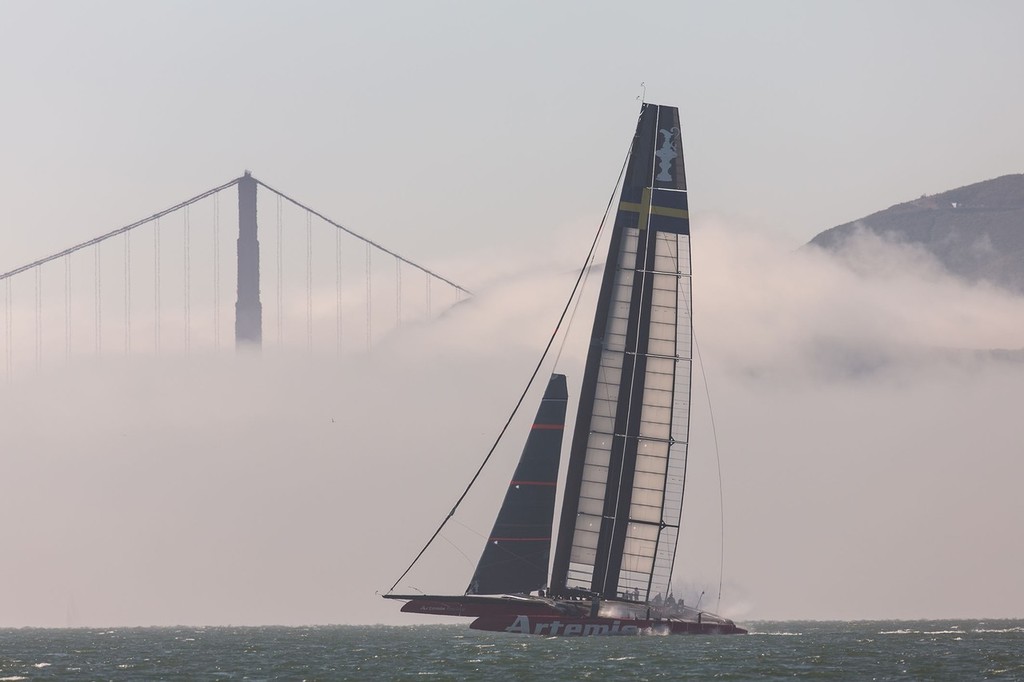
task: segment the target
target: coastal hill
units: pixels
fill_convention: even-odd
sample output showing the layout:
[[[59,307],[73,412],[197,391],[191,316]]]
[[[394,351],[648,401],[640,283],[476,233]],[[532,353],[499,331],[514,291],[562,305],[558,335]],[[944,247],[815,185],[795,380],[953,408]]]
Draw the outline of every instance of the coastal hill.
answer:
[[[922,248],[931,254],[951,273],[970,282],[985,281],[1014,292],[1024,294],[1024,174],[1014,174],[988,180],[896,205],[855,221],[834,227],[815,236],[808,244],[835,252],[842,251],[845,243],[860,230],[866,230],[886,240]]]

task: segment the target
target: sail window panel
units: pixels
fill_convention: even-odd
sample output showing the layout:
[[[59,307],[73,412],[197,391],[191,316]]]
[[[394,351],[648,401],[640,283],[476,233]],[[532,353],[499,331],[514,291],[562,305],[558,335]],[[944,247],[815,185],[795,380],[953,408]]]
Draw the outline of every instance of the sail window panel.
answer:
[[[606,417],[613,418],[616,411],[617,400],[603,397],[597,397],[594,401],[594,405],[592,417]],[[606,388],[612,384],[606,384],[598,387],[599,391],[603,389],[610,395],[614,395],[611,390]],[[600,429],[601,432],[607,433],[611,433],[614,429]]]
[[[651,387],[649,383],[644,390],[643,399],[644,409],[644,418],[653,421],[661,421],[667,423],[671,416],[670,408],[673,403],[673,399],[674,395],[672,391]],[[660,408],[665,412],[657,412],[655,408]],[[657,378],[663,375],[656,374]]]
[[[644,405],[641,417],[641,421],[652,424],[670,425],[672,414],[671,408],[664,403],[671,403],[671,394],[663,391],[654,391],[646,390],[644,397]]]
[[[651,293],[651,300],[653,305],[658,306],[673,307],[676,305],[677,293],[675,286],[671,289],[654,289]]]
[[[680,329],[676,322],[676,317],[667,313],[673,311],[665,307],[659,306],[654,306],[651,310],[651,317],[648,323],[649,336],[659,339],[667,339],[672,341],[676,341],[676,330]],[[655,317],[660,315],[660,319]]]
[[[571,550],[570,555],[570,560],[576,562],[583,564],[594,564],[596,560],[596,549],[591,549],[578,547],[574,545]]]
[[[586,462],[593,465],[607,466],[612,445],[613,437],[605,433],[592,433],[589,434],[588,440]]]
[[[568,567],[567,575],[570,587],[582,587],[589,589],[592,581],[593,573],[593,561],[585,563],[570,561]]]
[[[662,324],[671,326],[674,335],[674,331],[677,327],[677,312],[675,308],[667,306],[654,306],[651,310],[651,315],[650,320],[652,325],[657,324]]]
[[[652,543],[657,540],[659,530],[659,526],[653,526],[648,524],[630,523],[627,527],[626,537],[629,539],[650,541]],[[650,552],[653,556],[653,545]]]
[[[666,374],[659,372],[648,372],[646,373],[645,390],[652,391],[659,391],[668,392],[670,397],[676,384],[675,378],[670,374]]]
[[[615,403],[613,396],[617,396],[619,387],[621,380],[622,371],[621,367],[599,367],[599,371],[594,393],[600,398]]]
[[[645,438],[667,440],[671,437],[671,412],[669,408],[658,407],[654,406],[645,406],[642,414],[640,426],[640,436]]]
[[[665,482],[665,477],[663,473],[641,472],[635,472],[633,484],[634,490],[634,501],[636,498],[636,490],[652,490],[658,492],[659,498],[657,502],[658,506],[661,504],[660,495]],[[652,504],[646,501],[642,504]]]
[[[605,434],[611,434],[614,430],[614,418],[601,415],[593,415],[591,418],[591,430]]]
[[[633,500],[630,507],[630,519],[635,521],[658,524],[661,520],[661,509],[660,505],[656,506],[640,504]]]
[[[606,350],[601,354],[600,367],[602,371],[601,379],[612,376],[616,370],[620,373],[624,362],[624,354],[621,352],[610,352]]]
[[[635,227],[624,229],[622,233],[620,253],[620,264],[625,263],[631,266],[635,261],[635,256],[638,246],[639,230]],[[627,256],[634,256],[634,258],[627,258]]]
[[[624,589],[626,585],[642,582],[645,583],[647,580],[639,581],[636,577],[630,578],[630,574],[641,574],[646,578],[652,572],[654,561],[651,555],[642,551],[635,553],[624,550],[621,568],[619,583]],[[627,548],[630,548],[630,543],[627,539]]]
[[[658,511],[654,518],[641,520],[649,520],[653,522],[659,522],[661,519],[660,514],[663,501],[663,492],[660,484],[655,487],[648,488],[634,486],[632,503],[638,506],[647,506],[656,508]]]
[[[629,573],[640,574],[646,577],[652,572],[654,564],[653,549],[648,550],[647,545],[653,547],[653,543],[640,543],[627,541],[621,564],[621,570],[625,575],[620,574],[619,584],[623,585],[627,582],[637,582],[636,577],[630,578]],[[629,551],[633,548],[637,551]]]
[[[576,525],[574,537],[574,543],[582,547],[587,547],[596,548],[601,525],[602,517],[588,514],[578,514],[576,521]]]
[[[624,352],[626,349],[626,334],[613,334],[609,332],[605,335],[604,344],[606,349],[615,352]]]
[[[636,462],[636,471],[664,475],[666,471],[667,458],[648,455],[638,455]]]
[[[667,318],[667,321],[655,319],[654,316],[656,312],[662,310],[661,308],[652,308],[652,317],[649,321],[648,326],[649,331],[648,336],[653,339],[672,341],[674,343],[676,339],[677,326],[673,318]]]
[[[648,438],[654,438],[668,440],[671,436],[671,425],[666,422],[642,421],[640,427],[640,436]]]
[[[679,277],[673,273],[656,272],[648,275],[651,278],[653,290],[660,292],[671,292],[673,296],[672,300],[675,301],[675,294],[678,289],[678,285]]]
[[[655,269],[662,272],[675,272],[680,271],[689,266],[688,250],[683,250],[681,259],[679,239],[674,235],[670,236],[665,233],[660,233],[655,248]]]
[[[662,253],[659,247],[655,255],[653,270],[662,273],[679,273],[679,263],[676,254]]]
[[[606,484],[608,477],[608,466],[592,463],[588,460],[584,465],[582,473],[582,481],[585,483],[595,483]],[[605,462],[607,462],[607,457],[605,457]],[[588,494],[588,496],[597,496]]]
[[[578,502],[577,512],[581,514],[587,514],[599,516],[603,513],[604,502],[603,498],[601,499],[586,497],[581,497]]]
[[[633,263],[630,263],[630,268],[620,267],[617,274],[617,279],[615,284],[616,288],[632,289],[635,274],[635,270],[631,269]]]
[[[603,502],[606,486],[605,482],[586,481],[581,482],[581,498],[597,499]]]
[[[675,359],[671,357],[648,357],[646,364],[646,370],[649,376],[652,373],[658,373],[671,375],[675,375]]]
[[[650,339],[648,342],[647,353],[652,355],[667,356],[669,357],[674,356],[676,349],[676,344],[674,340],[666,340]]]
[[[625,336],[628,329],[628,318],[622,317],[609,317],[607,329],[607,333],[610,335],[620,335]]]

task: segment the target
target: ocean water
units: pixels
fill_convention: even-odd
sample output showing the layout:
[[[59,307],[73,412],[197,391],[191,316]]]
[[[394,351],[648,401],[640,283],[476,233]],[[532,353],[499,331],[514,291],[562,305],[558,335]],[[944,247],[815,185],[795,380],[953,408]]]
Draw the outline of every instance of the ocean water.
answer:
[[[1024,620],[952,620],[948,621],[748,622],[751,634],[744,636],[545,637],[476,632],[460,625],[428,626],[204,627],[83,629],[0,629],[0,681],[35,680],[691,680],[1024,680]]]

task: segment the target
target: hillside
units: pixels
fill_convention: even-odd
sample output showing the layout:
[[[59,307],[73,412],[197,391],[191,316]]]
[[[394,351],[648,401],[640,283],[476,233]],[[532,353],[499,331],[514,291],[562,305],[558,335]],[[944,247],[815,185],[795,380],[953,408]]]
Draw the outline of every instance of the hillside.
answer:
[[[818,234],[808,244],[832,251],[841,251],[845,242],[861,228],[894,242],[921,247],[930,253],[953,274],[971,282],[985,281],[1018,293],[1024,293],[1024,173],[1000,177],[899,204],[852,222],[837,226]]]

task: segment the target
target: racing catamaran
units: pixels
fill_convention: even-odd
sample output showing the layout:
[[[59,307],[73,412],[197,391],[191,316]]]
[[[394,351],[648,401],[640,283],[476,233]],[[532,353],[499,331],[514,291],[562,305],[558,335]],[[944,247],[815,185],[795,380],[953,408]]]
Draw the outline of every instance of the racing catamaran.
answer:
[[[548,574],[556,507],[556,493],[568,395],[565,375],[552,375],[492,531],[464,595],[383,595],[405,601],[402,612],[473,617],[473,629],[542,635],[709,634],[744,634],[732,621],[674,600],[671,587],[686,474],[692,355],[689,216],[678,109],[645,103],[642,107],[621,187],[579,397],[551,570]]]

